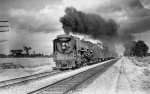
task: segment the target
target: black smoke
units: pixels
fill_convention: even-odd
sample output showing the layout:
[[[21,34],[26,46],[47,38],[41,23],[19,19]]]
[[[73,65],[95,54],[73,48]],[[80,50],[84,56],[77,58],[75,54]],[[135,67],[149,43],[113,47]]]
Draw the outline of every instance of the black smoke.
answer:
[[[128,13],[128,17],[130,18],[130,21],[123,22],[118,25],[115,21],[111,19],[107,20],[103,18],[99,15],[90,13],[85,13],[81,11],[76,10],[75,8],[71,7],[66,8],[65,13],[65,14],[62,18],[61,16],[60,22],[61,22],[63,26],[64,32],[68,34],[69,33],[85,35],[87,35],[92,38],[95,39],[102,40],[104,44],[108,44],[106,45],[120,43],[124,45],[125,49],[127,50],[131,49],[135,42],[133,42],[135,38],[134,34],[145,32],[149,30],[150,30],[150,20],[149,15],[150,11],[149,10],[145,10],[141,5],[136,3],[131,2],[130,1],[131,5],[135,5],[135,7],[132,11],[134,12],[132,13]]]
[[[117,31],[119,26],[115,21],[111,19],[107,20],[104,19],[100,16],[96,14],[85,13],[81,11],[79,11],[72,7],[67,7],[65,11],[65,14],[62,18],[61,16],[60,22],[62,22],[63,28],[65,32],[66,33],[68,34],[69,33],[85,35],[87,35],[94,39],[106,40],[110,40],[109,41],[114,38],[118,36],[118,35]]]
[[[135,47],[136,43],[136,41],[129,41],[125,43],[124,46],[126,49],[130,49],[134,47]]]
[[[124,50],[124,55],[130,56],[129,55],[133,52],[133,48],[136,46],[136,41],[129,41],[125,43],[124,42],[125,52]]]

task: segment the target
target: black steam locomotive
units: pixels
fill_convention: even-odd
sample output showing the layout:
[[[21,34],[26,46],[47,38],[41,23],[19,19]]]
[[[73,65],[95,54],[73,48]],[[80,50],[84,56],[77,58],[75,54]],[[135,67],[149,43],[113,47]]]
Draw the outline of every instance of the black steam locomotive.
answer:
[[[115,52],[110,50],[106,47],[101,47],[100,45],[94,44],[88,41],[81,40],[78,38],[74,36],[70,35],[58,35],[56,39],[53,42],[54,46],[53,49],[53,57],[54,61],[56,64],[56,69],[69,69],[69,68],[73,69],[78,68],[82,66],[89,65],[103,61],[111,59],[116,58],[116,55],[117,56]]]

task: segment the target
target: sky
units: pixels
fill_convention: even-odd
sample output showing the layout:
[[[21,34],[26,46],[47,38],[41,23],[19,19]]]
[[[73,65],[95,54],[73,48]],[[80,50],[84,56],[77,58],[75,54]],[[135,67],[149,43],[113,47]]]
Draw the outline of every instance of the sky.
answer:
[[[137,40],[141,39],[145,41],[149,46],[150,48],[150,38],[149,40],[150,32],[150,0],[0,0],[0,20],[8,20],[9,22],[9,26],[10,32],[0,33],[0,39],[6,39],[9,41],[5,42],[1,42],[0,45],[0,53],[4,53],[8,54],[11,49],[22,49],[22,46],[27,46],[32,47],[31,54],[34,50],[37,53],[41,53],[48,54],[52,53],[53,49],[53,45],[52,40],[56,38],[56,36],[60,34],[64,34],[62,27],[62,25],[59,20],[65,13],[64,11],[66,7],[73,7],[77,9],[86,13],[92,13],[97,14],[104,18],[105,19],[112,19],[116,21],[120,26],[118,32],[118,34],[125,38],[128,41],[133,40]],[[123,48],[121,44],[117,44],[119,45],[115,48],[118,49],[118,52],[123,50]]]

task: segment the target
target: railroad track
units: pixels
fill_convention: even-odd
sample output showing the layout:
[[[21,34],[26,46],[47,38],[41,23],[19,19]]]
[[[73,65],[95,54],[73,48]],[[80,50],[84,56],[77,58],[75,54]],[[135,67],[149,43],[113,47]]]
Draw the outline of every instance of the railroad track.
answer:
[[[115,63],[118,59],[116,59],[98,66],[90,69],[86,71],[80,73],[70,77],[62,80],[55,83],[39,89],[31,92],[27,94],[71,94],[71,92],[75,91],[77,87],[78,88],[81,85],[86,81],[91,78],[95,75],[99,73],[101,71],[109,67]]]
[[[5,88],[13,86],[18,84],[25,83],[29,82],[30,81],[42,78],[42,77],[51,76],[61,73],[61,71],[52,71],[48,72],[45,72],[41,73],[28,76],[17,78],[12,79],[3,81],[0,82],[0,88]]]

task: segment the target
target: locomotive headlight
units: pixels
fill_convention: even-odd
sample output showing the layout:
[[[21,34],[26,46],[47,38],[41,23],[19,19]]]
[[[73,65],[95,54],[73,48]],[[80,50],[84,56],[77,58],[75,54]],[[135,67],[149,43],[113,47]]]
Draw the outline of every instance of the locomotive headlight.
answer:
[[[62,44],[62,49],[66,49],[66,43],[64,41]]]
[[[62,49],[66,49],[66,47],[64,46],[62,46]]]
[[[70,44],[68,43],[63,42],[62,45],[62,49],[66,49],[70,47]]]

